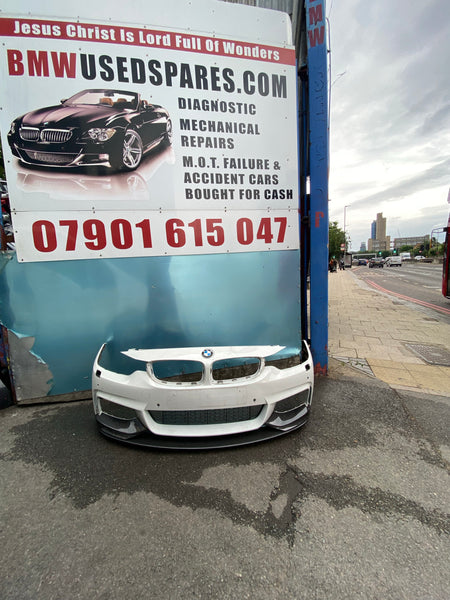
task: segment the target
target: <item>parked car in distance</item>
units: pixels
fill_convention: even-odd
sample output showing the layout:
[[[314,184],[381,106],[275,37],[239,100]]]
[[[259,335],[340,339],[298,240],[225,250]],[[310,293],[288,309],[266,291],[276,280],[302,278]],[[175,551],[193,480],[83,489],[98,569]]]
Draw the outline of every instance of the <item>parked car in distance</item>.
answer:
[[[170,145],[172,138],[172,126],[168,111],[159,105],[152,104],[141,98],[140,94],[134,92],[108,89],[86,89],[63,101],[59,104],[31,111],[13,121],[7,138],[12,152],[22,163],[50,167],[108,166],[114,170],[132,171],[138,167],[145,153],[160,145]]]
[[[400,266],[402,265],[402,260],[401,256],[391,256],[386,258],[385,262],[385,266],[387,267]]]
[[[371,258],[369,261],[369,268],[373,268],[377,267],[379,268],[383,268],[384,264],[384,259],[382,258]]]
[[[418,261],[428,263],[432,263],[434,259],[426,257],[422,255],[418,255],[415,257],[415,261]]]

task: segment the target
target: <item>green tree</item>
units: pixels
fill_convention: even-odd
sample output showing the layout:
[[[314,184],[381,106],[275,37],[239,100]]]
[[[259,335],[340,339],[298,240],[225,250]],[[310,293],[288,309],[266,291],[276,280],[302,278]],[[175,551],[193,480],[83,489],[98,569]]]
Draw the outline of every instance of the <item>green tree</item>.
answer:
[[[434,241],[433,240],[433,245],[430,249],[429,252],[429,256],[441,256],[444,254],[445,244]]]
[[[329,258],[333,257],[338,258],[341,253],[340,245],[346,243],[346,237],[344,231],[338,227],[338,221],[334,221],[329,223]]]

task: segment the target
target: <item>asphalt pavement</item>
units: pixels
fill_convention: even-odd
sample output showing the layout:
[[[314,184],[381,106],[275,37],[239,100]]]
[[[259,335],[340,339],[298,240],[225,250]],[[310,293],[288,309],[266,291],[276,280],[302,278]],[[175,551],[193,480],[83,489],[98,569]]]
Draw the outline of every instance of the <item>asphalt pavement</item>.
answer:
[[[267,443],[225,451],[187,453],[150,451],[125,447],[98,435],[90,402],[12,407],[0,411],[0,511],[2,558],[0,565],[0,596],[3,600],[142,599],[342,599],[445,600],[449,599],[450,505],[448,478],[450,452],[450,397],[443,383],[450,367],[429,364],[403,345],[427,339],[448,348],[448,331],[439,334],[440,324],[426,319],[426,314],[360,286],[352,272],[330,274],[330,375],[317,378],[311,420],[302,430]],[[378,317],[352,321],[355,313]],[[408,370],[406,381],[399,377],[403,368]]]

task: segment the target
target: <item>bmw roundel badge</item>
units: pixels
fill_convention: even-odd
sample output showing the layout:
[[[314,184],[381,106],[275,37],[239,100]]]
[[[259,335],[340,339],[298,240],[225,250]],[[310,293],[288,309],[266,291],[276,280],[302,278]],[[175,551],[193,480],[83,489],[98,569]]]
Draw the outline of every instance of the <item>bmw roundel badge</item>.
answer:
[[[202,356],[205,358],[209,358],[213,355],[213,351],[210,349],[206,349],[202,351]]]

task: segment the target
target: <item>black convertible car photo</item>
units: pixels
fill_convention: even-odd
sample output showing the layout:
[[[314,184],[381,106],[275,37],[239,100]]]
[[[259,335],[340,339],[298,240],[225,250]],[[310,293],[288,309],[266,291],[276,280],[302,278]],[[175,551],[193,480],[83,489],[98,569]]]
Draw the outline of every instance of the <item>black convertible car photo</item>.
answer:
[[[144,154],[159,145],[170,145],[172,138],[172,126],[168,111],[160,106],[148,103],[137,93],[106,89],[89,89],[80,92],[56,105],[31,111],[13,121],[7,138],[12,152],[22,163],[51,167],[105,166],[117,170],[134,170],[139,166]]]

